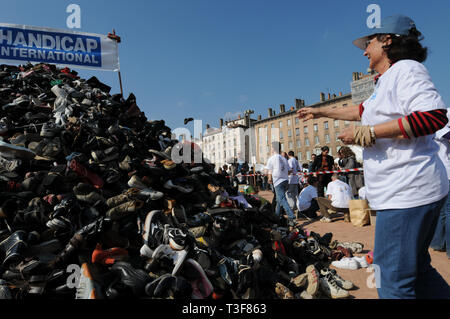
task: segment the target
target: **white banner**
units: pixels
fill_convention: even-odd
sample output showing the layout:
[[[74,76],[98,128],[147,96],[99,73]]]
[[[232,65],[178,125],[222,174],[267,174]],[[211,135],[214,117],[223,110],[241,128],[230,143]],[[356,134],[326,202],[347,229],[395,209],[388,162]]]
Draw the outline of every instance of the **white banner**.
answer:
[[[9,24],[0,23],[0,59],[11,63],[26,62],[34,62],[49,63],[64,66],[76,66],[82,68],[86,68],[99,70],[120,71],[118,52],[118,43],[104,35],[77,32],[73,31]]]

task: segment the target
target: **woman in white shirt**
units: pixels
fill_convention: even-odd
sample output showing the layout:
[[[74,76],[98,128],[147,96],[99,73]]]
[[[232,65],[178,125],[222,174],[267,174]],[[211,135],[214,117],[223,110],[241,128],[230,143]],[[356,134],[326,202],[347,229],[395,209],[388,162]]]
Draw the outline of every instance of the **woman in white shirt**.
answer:
[[[427,49],[420,44],[421,34],[411,19],[401,14],[383,19],[380,28],[373,29],[371,34],[353,41],[355,45],[364,50],[364,54],[370,61],[370,68],[378,72],[375,88],[373,95],[359,106],[353,106],[343,109],[327,107],[321,108],[303,108],[298,111],[299,117],[305,120],[322,117],[353,121],[361,120],[362,126],[352,126],[342,131],[339,137],[345,144],[356,144],[364,147],[364,170],[367,198],[371,207],[377,211],[377,218],[374,254],[374,263],[379,266],[380,284],[378,292],[380,298],[450,298],[450,290],[447,283],[431,265],[431,259],[428,251],[436,226],[440,210],[445,201],[449,187],[444,165],[438,157],[438,145],[433,141],[434,133],[444,127],[448,121],[446,115],[446,106],[431,80],[427,70],[422,63],[427,58]]]

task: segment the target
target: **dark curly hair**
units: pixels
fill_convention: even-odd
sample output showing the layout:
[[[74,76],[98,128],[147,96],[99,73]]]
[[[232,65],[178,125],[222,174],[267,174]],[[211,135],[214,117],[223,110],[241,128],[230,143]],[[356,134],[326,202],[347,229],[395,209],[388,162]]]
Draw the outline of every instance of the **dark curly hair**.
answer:
[[[414,60],[421,63],[427,59],[428,52],[428,48],[421,45],[420,41],[422,41],[424,37],[422,35],[416,28],[412,28],[408,35],[404,35],[398,36],[393,34],[389,35],[391,36],[392,43],[389,45],[382,46],[392,64],[397,62],[401,60],[408,59]],[[386,34],[377,34],[376,36],[378,41],[384,41],[386,38]]]
[[[355,153],[352,151],[350,147],[346,146],[342,146],[339,150],[339,153],[343,155],[344,158],[347,158],[352,156],[356,157]]]

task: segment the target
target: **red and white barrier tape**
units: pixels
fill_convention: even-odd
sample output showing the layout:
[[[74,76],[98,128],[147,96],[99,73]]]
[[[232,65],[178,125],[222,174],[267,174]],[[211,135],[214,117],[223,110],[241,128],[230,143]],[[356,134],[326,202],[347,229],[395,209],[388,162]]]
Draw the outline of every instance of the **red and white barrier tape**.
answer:
[[[362,171],[365,169],[361,168],[357,168],[353,169],[349,169],[330,171],[325,171],[306,173],[299,173],[296,175],[301,176],[305,176],[318,174],[319,175],[329,174],[340,173],[344,173],[353,172]],[[249,175],[239,175],[243,177],[264,176],[268,176],[265,174],[251,174]],[[238,176],[236,175],[235,175],[236,177]]]

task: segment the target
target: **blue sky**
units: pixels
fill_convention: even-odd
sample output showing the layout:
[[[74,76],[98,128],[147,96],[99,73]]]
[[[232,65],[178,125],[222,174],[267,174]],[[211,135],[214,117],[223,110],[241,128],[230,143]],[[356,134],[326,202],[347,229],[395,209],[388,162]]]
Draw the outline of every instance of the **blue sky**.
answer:
[[[39,1],[21,0],[7,1],[1,0],[0,22],[66,29],[66,7],[72,3],[81,5],[81,32],[108,34],[114,27],[123,40],[120,46],[120,60],[125,96],[132,92],[137,96],[138,104],[150,120],[164,119],[171,128],[183,127],[184,117],[193,117],[213,126],[219,126],[219,118],[233,117],[247,109],[253,109],[256,115],[267,116],[267,108],[272,107],[279,111],[279,105],[294,106],[295,98],[305,99],[307,105],[318,102],[320,93],[349,93],[353,71],[366,72],[368,61],[351,41],[367,32],[366,20],[369,15],[366,11],[367,5],[374,3],[380,5],[382,17],[400,13],[411,16],[425,37],[424,44],[430,48],[429,58],[425,63],[438,89],[448,104],[450,100],[448,75],[450,71],[449,55],[450,1],[444,0],[423,1],[327,0],[318,1],[282,0],[276,1],[254,0],[130,0],[126,1],[82,0],[43,0]],[[94,75],[113,88],[112,93],[120,92],[116,73],[77,69],[81,76],[87,78]],[[188,127],[194,133],[192,122]]]

